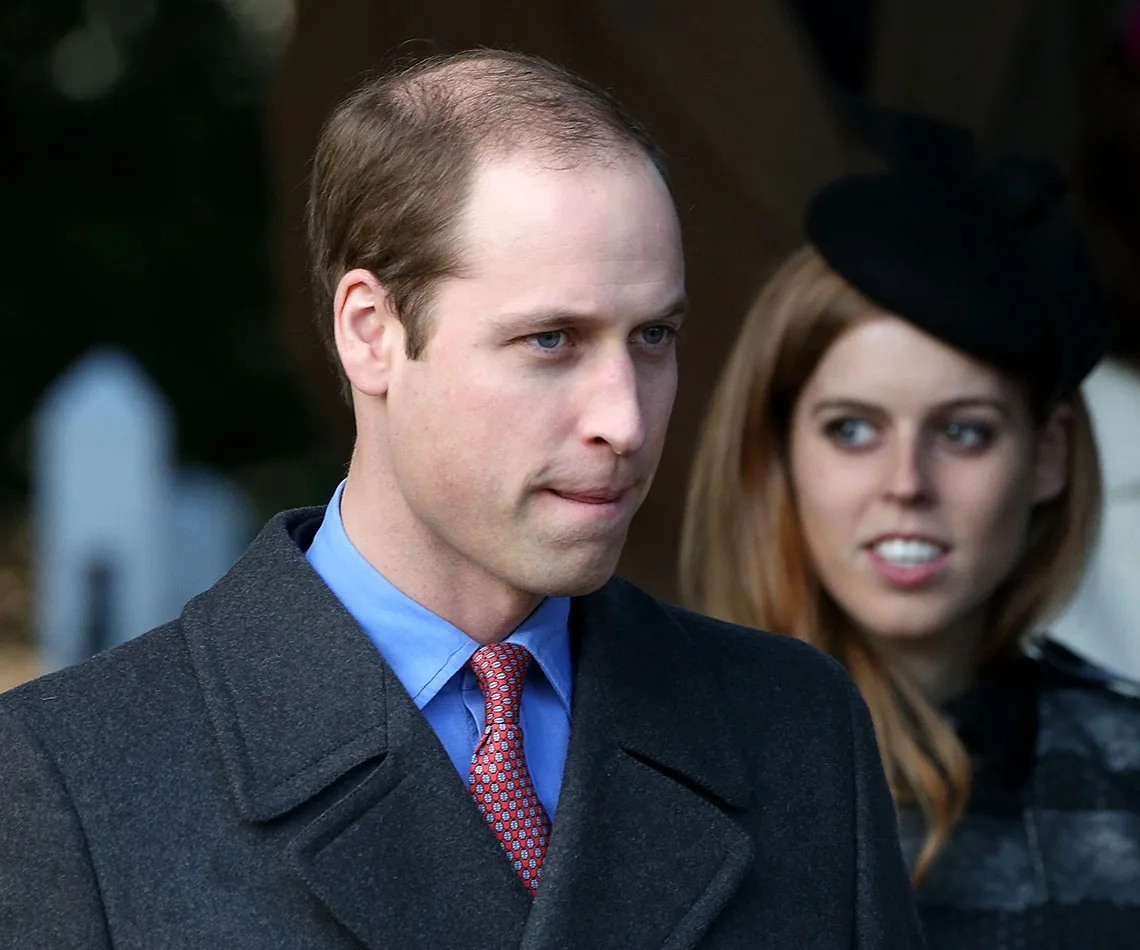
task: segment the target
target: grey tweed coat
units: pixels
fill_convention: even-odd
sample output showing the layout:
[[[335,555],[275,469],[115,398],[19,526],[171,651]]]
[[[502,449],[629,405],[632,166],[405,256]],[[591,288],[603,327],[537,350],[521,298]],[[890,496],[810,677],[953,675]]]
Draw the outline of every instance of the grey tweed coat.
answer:
[[[542,884],[532,904],[437,739],[378,652],[308,565],[302,553],[320,520],[319,508],[277,515],[226,578],[187,605],[180,619],[88,662],[0,695],[0,947],[20,950],[209,948],[386,948],[448,950],[631,948],[905,948],[921,946],[892,812],[865,708],[845,674],[825,656],[792,640],[730,626],[670,608],[618,580],[572,604],[571,623],[576,669],[570,746]]]
[[[918,893],[919,913],[930,950],[1136,950],[1140,945],[1140,689],[1073,654],[1058,642],[1038,638],[1026,654],[999,664],[945,708],[971,756],[974,771],[970,799],[960,821]],[[916,853],[925,830],[912,811],[902,813],[903,853]]]

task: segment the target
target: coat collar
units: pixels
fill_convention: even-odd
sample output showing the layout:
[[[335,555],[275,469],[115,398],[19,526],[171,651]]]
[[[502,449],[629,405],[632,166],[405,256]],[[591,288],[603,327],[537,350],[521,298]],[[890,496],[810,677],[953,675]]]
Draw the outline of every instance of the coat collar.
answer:
[[[1020,815],[1023,804],[1022,800],[1037,758],[1038,700],[1041,681],[1041,665],[1029,656],[1017,655],[988,668],[968,690],[949,701],[943,709],[970,754],[974,771],[970,807],[994,814],[1006,813]]]
[[[353,768],[385,754],[388,747],[386,700],[400,686],[371,643],[311,568],[297,543],[306,544],[319,524],[322,508],[310,508],[281,513],[268,523],[238,562],[217,584],[185,606],[181,619],[240,815],[250,821],[269,821],[297,807]]]
[[[677,621],[673,612],[627,583],[614,579],[597,593],[574,601],[570,628],[577,650],[574,708],[564,781],[541,886],[522,943],[524,950],[557,947],[667,947],[680,950],[694,946],[733,896],[753,861],[753,842],[733,816],[750,804],[752,788],[742,746],[727,715],[715,665]]]
[[[479,816],[440,743],[378,652],[309,566],[302,549],[321,519],[321,509],[301,509],[274,517],[227,576],[187,606],[181,621],[240,816],[263,824],[301,810],[307,825],[286,844],[291,864],[321,901],[368,946],[411,946],[477,947],[482,917],[490,915],[505,945],[544,950],[558,946],[692,946],[735,891],[752,860],[752,842],[732,816],[749,805],[751,793],[747,761],[725,709],[714,665],[668,608],[620,580],[574,602],[570,616],[576,668],[571,737],[558,812],[538,896],[533,906]],[[302,808],[321,795],[320,809]]]
[[[580,677],[593,691],[590,713],[607,712],[616,744],[628,754],[672,776],[729,808],[742,809],[748,806],[753,791],[736,724],[728,716],[715,665],[706,652],[678,622],[679,611],[669,608],[623,580],[614,579],[597,593],[575,600],[570,619]]]

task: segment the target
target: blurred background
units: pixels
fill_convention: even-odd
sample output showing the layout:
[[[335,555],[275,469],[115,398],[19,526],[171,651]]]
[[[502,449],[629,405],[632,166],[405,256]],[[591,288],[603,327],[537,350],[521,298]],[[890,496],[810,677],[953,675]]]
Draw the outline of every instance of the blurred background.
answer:
[[[1119,318],[1115,367],[1105,389],[1119,440],[1140,444],[1133,365],[1140,365],[1140,5],[1122,0],[702,0],[505,0],[492,4],[420,0],[5,0],[0,6],[0,78],[3,84],[0,271],[0,690],[175,615],[181,603],[223,571],[264,520],[280,508],[325,502],[343,473],[351,446],[351,420],[312,325],[301,224],[307,165],[325,114],[368,72],[399,58],[475,45],[506,46],[550,57],[614,91],[650,128],[665,148],[686,235],[692,312],[681,354],[682,385],[656,488],[635,522],[620,571],[658,596],[674,597],[676,543],[690,456],[706,401],[745,308],[779,258],[799,243],[803,204],[822,183],[869,161],[841,124],[833,105],[835,85],[968,126],[988,149],[1014,147],[1048,157],[1068,172]],[[1140,499],[1139,465],[1119,472],[1124,494]],[[1140,555],[1122,574],[1140,579]]]

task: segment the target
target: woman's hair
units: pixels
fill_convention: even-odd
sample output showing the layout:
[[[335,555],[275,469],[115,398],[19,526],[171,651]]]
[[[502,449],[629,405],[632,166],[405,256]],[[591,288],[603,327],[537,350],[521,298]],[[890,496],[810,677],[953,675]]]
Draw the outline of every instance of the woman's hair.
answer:
[[[928,831],[911,873],[919,884],[964,809],[970,786],[970,763],[962,743],[916,686],[894,670],[823,589],[810,559],[796,511],[788,461],[788,435],[794,402],[824,353],[844,330],[878,309],[826,264],[815,249],[807,246],[791,256],[766,285],[750,309],[713,397],[694,463],[683,526],[680,572],[682,598],[689,606],[728,621],[788,634],[813,644],[840,659],[857,684],[871,712],[889,784],[896,801],[921,807]],[[1098,523],[1100,480],[1095,445],[1083,400],[1077,392],[1069,399],[1073,412],[1069,446],[1067,486],[1057,498],[1038,506],[1031,518],[1027,548],[1013,572],[994,594],[979,668],[1015,654],[1021,637],[1069,596],[1078,583]],[[1043,423],[1048,408],[1027,388],[1036,417]]]

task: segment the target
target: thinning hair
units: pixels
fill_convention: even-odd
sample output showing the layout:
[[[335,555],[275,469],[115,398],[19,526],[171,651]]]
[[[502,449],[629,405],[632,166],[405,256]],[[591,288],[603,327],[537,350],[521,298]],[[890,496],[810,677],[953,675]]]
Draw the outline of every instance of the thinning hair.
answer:
[[[926,818],[927,834],[911,871],[919,884],[958,821],[969,795],[971,769],[967,752],[953,730],[913,682],[892,666],[827,593],[812,563],[797,512],[788,458],[790,421],[797,397],[828,349],[848,327],[880,311],[828,265],[814,248],[805,247],[788,258],[760,293],[748,313],[713,396],[694,461],[683,524],[679,581],[685,605],[725,620],[795,636],[833,654],[848,670],[870,709],[888,781],[897,802],[918,805]],[[1085,404],[1078,391],[1068,399],[1073,411],[1066,486],[1056,499],[1037,505],[1031,516],[1027,545],[1017,566],[992,596],[978,670],[1014,656],[1022,638],[1069,597],[1079,581],[1100,517],[1100,477],[1096,448]],[[1038,425],[1049,408],[1039,394],[1025,391]]]
[[[523,150],[535,153],[551,168],[568,168],[585,161],[604,162],[627,156],[646,156],[664,175],[661,151],[646,131],[610,94],[567,70],[534,56],[501,50],[480,49],[428,58],[367,81],[336,108],[324,126],[313,162],[306,219],[318,328],[339,370],[332,330],[332,302],[340,277],[353,268],[367,269],[384,285],[405,328],[407,353],[412,359],[420,357],[431,333],[426,313],[439,279],[462,274],[460,220],[465,208],[475,172],[481,162]]]

